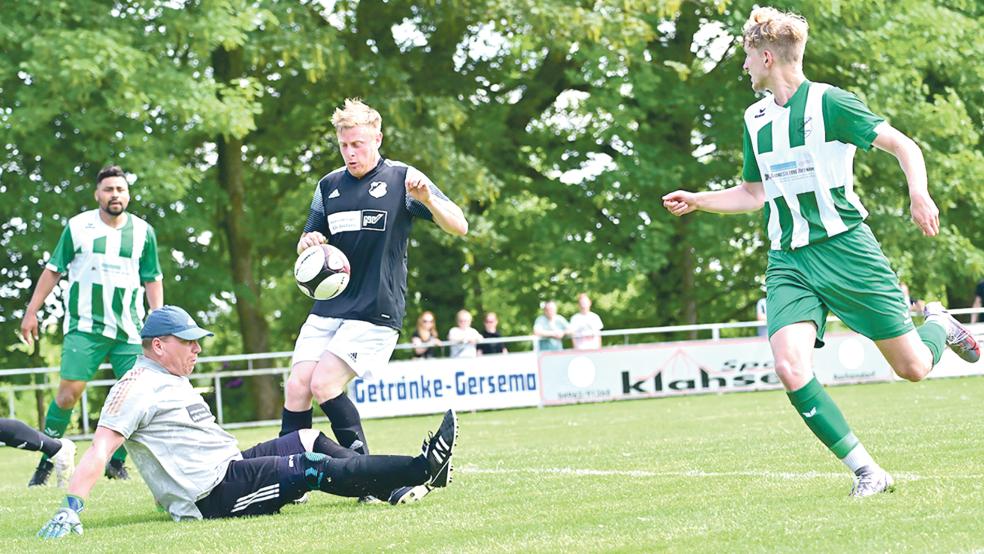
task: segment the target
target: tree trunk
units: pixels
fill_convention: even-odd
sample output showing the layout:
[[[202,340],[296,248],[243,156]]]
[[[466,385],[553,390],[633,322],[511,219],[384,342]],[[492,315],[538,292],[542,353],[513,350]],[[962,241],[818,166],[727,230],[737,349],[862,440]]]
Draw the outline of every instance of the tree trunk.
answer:
[[[243,139],[221,135],[216,138],[218,157],[218,177],[220,186],[226,194],[226,199],[219,207],[219,226],[224,230],[229,250],[230,267],[235,289],[237,315],[239,319],[244,353],[269,352],[269,327],[262,310],[261,289],[254,274],[253,244],[248,233],[246,209],[246,190],[244,182]],[[252,377],[249,389],[254,401],[257,419],[279,419],[282,402],[280,380],[272,375]],[[225,83],[242,76],[244,71],[243,52],[241,47],[228,52],[223,46],[213,52],[212,58],[215,77],[217,81]],[[269,367],[268,361],[256,361],[253,367]]]

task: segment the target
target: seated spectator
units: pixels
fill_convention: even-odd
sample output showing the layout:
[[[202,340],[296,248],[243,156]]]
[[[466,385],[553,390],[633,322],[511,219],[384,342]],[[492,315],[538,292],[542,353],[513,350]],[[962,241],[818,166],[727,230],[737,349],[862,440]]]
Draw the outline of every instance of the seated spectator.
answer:
[[[602,344],[600,332],[603,328],[603,323],[600,317],[590,310],[592,302],[586,293],[580,293],[578,297],[579,312],[571,317],[568,332],[571,336],[574,348],[579,350],[596,349],[601,348]]]
[[[916,315],[923,315],[925,307],[925,303],[923,300],[912,298],[908,287],[905,282],[900,281],[900,287],[903,293],[906,306],[908,306],[910,313]]]
[[[555,301],[549,300],[543,306],[543,314],[537,317],[534,324],[533,334],[539,337],[538,344],[538,349],[542,351],[548,351],[563,350],[563,345],[562,340],[566,333],[569,325],[566,319],[557,313],[557,306]]]
[[[472,317],[470,313],[466,310],[460,310],[456,316],[456,321],[457,325],[449,330],[448,337],[448,341],[450,344],[450,357],[455,358],[473,358],[478,356],[476,345],[482,339],[482,335],[478,331],[471,327]]]
[[[495,338],[501,338],[501,334],[497,330],[498,321],[496,312],[488,312],[484,318],[484,326],[481,332],[482,337],[486,339]],[[477,348],[481,354],[490,354],[509,353],[504,343],[498,342],[496,343],[480,343]]]
[[[434,314],[430,311],[425,311],[418,318],[415,330],[411,337],[411,341],[414,346],[413,353],[413,358],[433,358],[438,357],[440,348],[442,344],[439,337]]]

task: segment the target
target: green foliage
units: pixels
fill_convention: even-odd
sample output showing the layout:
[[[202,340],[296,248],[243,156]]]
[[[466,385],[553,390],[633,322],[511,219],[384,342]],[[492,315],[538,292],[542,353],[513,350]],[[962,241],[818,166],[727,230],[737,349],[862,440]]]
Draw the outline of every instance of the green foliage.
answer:
[[[563,313],[574,311],[577,292],[591,292],[608,327],[751,319],[765,268],[760,215],[669,217],[660,196],[677,188],[710,189],[734,186],[739,180],[741,111],[755,99],[741,70],[740,29],[754,3],[748,0],[703,2],[612,0],[341,0],[337,2],[229,1],[120,3],[114,6],[92,0],[58,3],[30,0],[6,6],[0,36],[0,189],[3,193],[0,274],[0,332],[10,338],[47,252],[52,248],[67,217],[91,206],[92,178],[101,164],[117,162],[136,175],[131,210],[158,228],[167,302],[185,305],[219,331],[207,354],[244,351],[237,301],[248,298],[266,316],[269,349],[287,350],[310,305],[290,283],[294,250],[317,178],[340,165],[329,117],[346,97],[361,96],[384,115],[384,155],[420,167],[465,209],[472,230],[465,241],[420,223],[411,239],[407,331],[423,309],[434,310],[444,331],[458,308],[498,311],[505,334],[527,334],[541,301],[556,296]],[[921,145],[927,158],[931,191],[942,209],[943,235],[924,239],[908,220],[905,180],[893,157],[884,153],[858,153],[857,185],[887,254],[918,297],[948,295],[952,305],[966,305],[972,281],[984,274],[982,155],[984,52],[979,4],[946,0],[859,3],[825,0],[810,4],[778,3],[804,12],[812,26],[805,68],[808,77],[853,91]],[[244,192],[241,235],[227,233],[228,192],[221,186],[215,159],[219,140],[242,140]],[[233,269],[229,240],[248,245],[254,290]],[[241,54],[242,66],[226,67],[217,52]],[[0,352],[0,366],[19,365],[15,351]]]

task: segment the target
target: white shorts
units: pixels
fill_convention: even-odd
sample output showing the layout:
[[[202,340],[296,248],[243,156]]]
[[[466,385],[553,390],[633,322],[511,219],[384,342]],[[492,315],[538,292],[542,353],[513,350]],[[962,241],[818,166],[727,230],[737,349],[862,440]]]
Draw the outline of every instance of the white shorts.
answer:
[[[358,320],[331,318],[310,314],[302,326],[295,344],[291,363],[291,367],[300,362],[319,361],[325,352],[330,352],[344,361],[359,377],[370,379],[387,365],[400,335],[395,329]]]

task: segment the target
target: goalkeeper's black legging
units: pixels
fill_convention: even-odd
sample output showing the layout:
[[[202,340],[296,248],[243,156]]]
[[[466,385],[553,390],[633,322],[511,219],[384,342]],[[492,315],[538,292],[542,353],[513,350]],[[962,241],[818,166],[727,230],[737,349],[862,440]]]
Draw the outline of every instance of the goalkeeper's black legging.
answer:
[[[40,451],[49,457],[54,456],[61,448],[61,442],[57,439],[49,437],[18,420],[0,418],[0,442],[8,446],[29,451]]]

